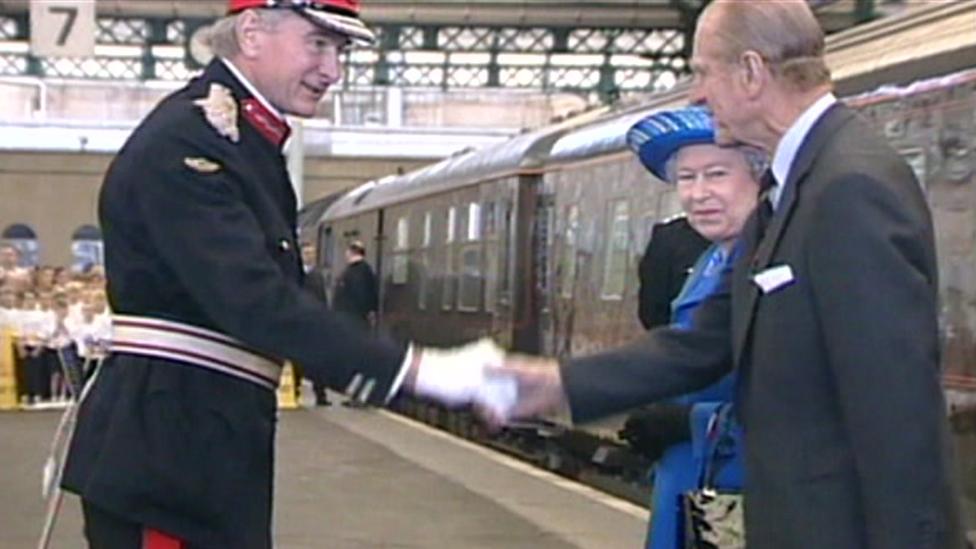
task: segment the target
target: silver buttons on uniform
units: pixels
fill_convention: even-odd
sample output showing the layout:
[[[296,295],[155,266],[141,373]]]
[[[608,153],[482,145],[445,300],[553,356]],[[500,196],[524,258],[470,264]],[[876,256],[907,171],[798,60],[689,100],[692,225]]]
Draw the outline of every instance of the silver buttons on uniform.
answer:
[[[291,243],[286,239],[281,239],[278,244],[278,246],[279,250],[283,252],[287,252],[291,250]]]

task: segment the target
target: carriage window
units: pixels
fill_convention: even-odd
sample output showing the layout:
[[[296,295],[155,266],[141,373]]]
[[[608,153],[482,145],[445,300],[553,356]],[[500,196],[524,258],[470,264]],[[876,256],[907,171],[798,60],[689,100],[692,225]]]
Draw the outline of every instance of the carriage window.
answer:
[[[628,203],[624,200],[610,201],[609,209],[607,253],[604,268],[603,285],[601,295],[602,299],[621,299],[624,291],[628,264],[629,218]]]
[[[500,204],[501,226],[499,232],[501,245],[498,271],[498,299],[500,303],[507,304],[511,301],[511,286],[510,282],[511,268],[517,248],[514,242],[513,219],[513,204],[507,200]]]
[[[496,208],[494,202],[486,202],[483,206],[483,232],[486,238],[494,238],[497,234]]]
[[[422,245],[424,248],[429,247],[432,241],[432,216],[430,212],[426,212],[424,215],[423,228],[423,234]]]
[[[431,263],[429,249],[432,242],[432,214],[429,212],[425,212],[423,218],[423,227],[421,247],[421,251],[419,255],[419,271],[417,277],[417,302],[419,310],[426,310],[429,290],[430,267]]]
[[[561,258],[562,263],[559,267],[561,295],[567,298],[572,297],[576,278],[577,261],[579,234],[579,210],[578,206],[574,205],[567,208],[563,246],[563,252]]]
[[[430,251],[424,248],[419,255],[419,271],[417,274],[417,305],[420,310],[427,310],[427,295],[429,291],[429,286],[428,282],[430,274],[429,272],[430,264]]]
[[[457,220],[457,210],[454,206],[448,209],[447,222],[446,242],[451,243],[455,241]]]
[[[443,310],[449,310],[453,308],[455,299],[456,279],[454,261],[454,247],[450,244],[445,247],[445,271],[442,282],[442,296],[441,306]]]
[[[484,290],[484,309],[488,312],[495,312],[496,308],[495,305],[498,295],[498,272],[499,268],[498,255],[498,242],[488,242],[485,252]]]
[[[447,210],[446,243],[444,247],[445,267],[442,283],[441,302],[441,306],[443,310],[451,310],[454,306],[456,291],[456,275],[454,247],[453,243],[456,239],[458,219],[457,208],[452,206]]]
[[[468,208],[467,239],[469,241],[477,241],[481,239],[481,232],[482,228],[481,223],[481,205],[477,203],[470,203]]]
[[[392,270],[392,284],[405,284],[408,280],[408,257],[407,252],[409,240],[409,229],[407,217],[402,217],[397,220]]]
[[[476,311],[480,309],[482,292],[481,281],[482,271],[480,245],[469,245],[462,250],[461,257],[461,269],[459,297],[459,310],[466,311]]]
[[[319,235],[317,253],[318,263],[320,267],[327,268],[331,268],[333,262],[332,245],[333,247],[332,227],[321,226],[319,231]]]
[[[396,250],[404,250],[408,248],[409,236],[409,229],[408,220],[406,217],[402,217],[397,220],[396,241]]]

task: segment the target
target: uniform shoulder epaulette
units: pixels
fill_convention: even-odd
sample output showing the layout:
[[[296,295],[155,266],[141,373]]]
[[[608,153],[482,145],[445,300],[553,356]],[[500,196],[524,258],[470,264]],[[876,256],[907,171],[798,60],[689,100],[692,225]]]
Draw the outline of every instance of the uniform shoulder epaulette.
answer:
[[[218,83],[210,83],[208,97],[195,100],[194,104],[202,109],[208,123],[222,136],[227,138],[234,143],[238,143],[240,139],[240,134],[238,126],[238,104],[230,89]]]
[[[199,173],[208,174],[219,172],[222,168],[220,164],[204,157],[186,157],[184,160],[184,165],[189,168]]]
[[[682,212],[668,217],[659,222],[659,224],[664,225],[670,224],[681,220],[687,218],[686,213]]]

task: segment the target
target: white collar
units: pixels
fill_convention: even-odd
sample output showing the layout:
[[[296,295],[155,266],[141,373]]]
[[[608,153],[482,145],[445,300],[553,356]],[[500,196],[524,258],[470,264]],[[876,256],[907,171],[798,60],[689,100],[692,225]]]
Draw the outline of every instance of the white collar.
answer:
[[[837,100],[833,93],[828,92],[817,100],[798,117],[782,137],[777,146],[773,158],[771,168],[776,180],[776,187],[770,191],[770,199],[774,208],[778,205],[782,192],[783,186],[787,180],[799,149],[816,123],[822,116]]]
[[[262,95],[257,89],[230,60],[221,57],[220,60],[232,74],[252,95],[256,99],[270,112],[290,127],[287,118]]]

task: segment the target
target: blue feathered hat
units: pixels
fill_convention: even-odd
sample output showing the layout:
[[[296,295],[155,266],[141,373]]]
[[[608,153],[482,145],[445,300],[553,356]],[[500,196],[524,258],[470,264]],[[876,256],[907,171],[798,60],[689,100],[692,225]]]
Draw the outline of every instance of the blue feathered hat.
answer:
[[[660,180],[667,182],[666,165],[670,157],[681,148],[689,145],[715,143],[714,127],[710,111],[703,107],[694,106],[675,110],[657,112],[641,119],[630,128],[626,136],[626,141],[645,167]]]

